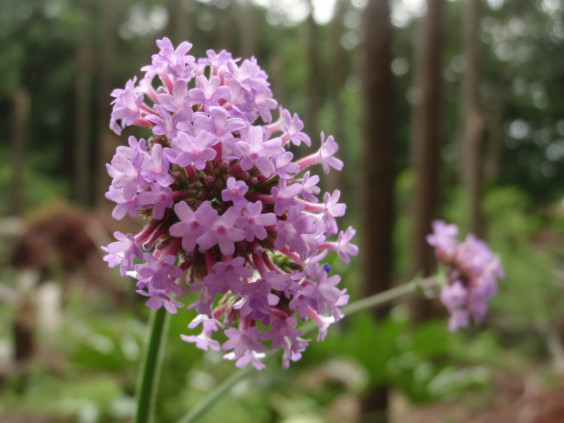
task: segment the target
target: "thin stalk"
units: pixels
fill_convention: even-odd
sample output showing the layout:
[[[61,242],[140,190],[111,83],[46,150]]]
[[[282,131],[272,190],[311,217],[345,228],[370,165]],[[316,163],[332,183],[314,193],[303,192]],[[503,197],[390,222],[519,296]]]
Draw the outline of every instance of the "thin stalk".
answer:
[[[425,291],[434,287],[437,285],[437,278],[435,276],[426,278],[414,280],[374,295],[356,301],[342,308],[343,314],[348,315],[367,309],[380,306],[388,302],[413,293],[419,290]]]
[[[145,352],[141,369],[140,377],[138,381],[137,404],[137,410],[135,419],[135,423],[148,423],[153,422],[155,401],[159,383],[160,371],[164,348],[164,339],[166,335],[169,321],[169,315],[163,306],[152,314],[149,337]]]
[[[430,277],[423,279],[415,280],[391,289],[354,302],[342,308],[342,312],[346,315],[350,315],[360,311],[380,306],[386,303],[416,292],[420,290],[426,290],[431,289],[437,286],[437,277]],[[192,423],[203,414],[219,399],[234,386],[240,381],[253,372],[254,368],[250,365],[245,368],[235,372],[215,389],[201,402],[181,419],[178,423]],[[317,325],[311,321],[302,327],[302,336],[309,335],[317,329]],[[278,349],[267,353],[263,360],[266,361],[278,355],[282,354],[282,350]]]
[[[225,380],[202,401],[200,402],[181,419],[178,423],[189,423],[193,422],[202,415],[219,399],[234,386],[240,381],[250,374],[255,369],[249,364],[247,367],[233,373],[230,377]],[[275,350],[267,354],[265,358],[266,359],[270,357],[272,353],[277,353],[281,350]]]

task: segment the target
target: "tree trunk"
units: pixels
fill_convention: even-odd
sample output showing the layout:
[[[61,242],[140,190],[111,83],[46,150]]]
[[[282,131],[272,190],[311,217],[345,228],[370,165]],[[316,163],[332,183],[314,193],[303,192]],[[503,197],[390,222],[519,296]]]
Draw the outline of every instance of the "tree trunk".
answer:
[[[170,26],[172,34],[172,39],[174,44],[177,45],[184,41],[190,41],[190,23],[188,11],[188,7],[191,3],[184,0],[169,0],[169,9],[171,12],[171,19]]]
[[[249,58],[257,55],[257,7],[249,0],[245,0],[241,6],[241,8],[243,15],[241,22],[243,26],[240,31],[242,37],[241,46],[241,56],[244,58]]]
[[[339,157],[347,164],[347,147],[348,143],[344,129],[344,110],[341,95],[346,73],[346,64],[344,50],[340,42],[343,32],[343,18],[345,11],[345,0],[336,0],[334,18],[331,26],[332,48],[332,52],[330,72],[331,82],[330,86],[331,100],[333,106],[334,126],[334,136],[336,140],[340,145]],[[332,189],[337,188],[341,190],[342,194],[342,200],[347,204],[351,203],[351,199],[345,187],[347,178],[347,167],[345,166],[341,172],[334,172],[329,175],[329,184]]]
[[[76,106],[74,162],[75,193],[75,197],[78,203],[82,206],[87,206],[89,201],[91,192],[90,169],[90,138],[92,130],[91,119],[91,91],[90,87],[91,81],[91,70],[92,66],[90,29],[88,25],[90,12],[88,0],[81,0],[78,5],[81,21],[77,39],[76,60],[76,77],[75,84]]]
[[[279,106],[283,107],[287,104],[285,102],[286,96],[284,79],[285,77],[285,66],[284,55],[277,49],[270,54],[269,64],[271,88],[275,99],[277,100]],[[272,28],[271,31],[279,31],[279,28]]]
[[[305,131],[312,135],[312,141],[315,142],[319,134],[317,127],[317,123],[320,106],[320,70],[318,46],[317,47],[318,29],[313,16],[313,0],[309,0],[310,13],[307,18],[306,25],[306,53],[307,75],[307,112],[305,122]]]
[[[98,105],[98,132],[99,136],[96,171],[97,171],[96,186],[96,205],[108,204],[103,195],[108,189],[110,183],[110,179],[107,173],[106,164],[110,162],[115,150],[115,138],[113,134],[109,129],[109,122],[111,110],[110,103],[112,98],[110,96],[113,89],[113,79],[112,77],[116,54],[116,27],[114,20],[113,3],[109,0],[103,0],[102,15],[101,21],[104,26],[102,32],[100,53],[98,59],[99,82],[97,103]]]
[[[363,68],[364,120],[363,124],[364,134],[364,161],[363,165],[362,204],[362,257],[363,277],[362,290],[365,297],[385,290],[392,286],[393,258],[392,234],[394,221],[394,183],[395,179],[394,162],[395,126],[393,81],[391,71],[391,50],[392,32],[389,0],[369,1],[364,14],[365,41],[364,48]],[[388,393],[386,387],[379,387],[371,391],[363,400],[362,409],[367,422],[387,422],[387,411]],[[387,309],[379,309],[375,314],[380,318],[387,314]]]
[[[481,174],[482,142],[484,127],[483,118],[480,105],[480,80],[479,45],[480,0],[465,0],[464,5],[464,23],[465,57],[466,67],[463,79],[463,140],[464,146],[463,177],[469,221],[471,232],[483,238],[483,221],[481,209]]]
[[[219,38],[219,49],[224,49],[237,55],[240,51],[237,38],[237,19],[235,15],[235,3],[230,1],[225,9],[216,11],[217,15],[216,16],[218,24]]]
[[[433,251],[426,241],[426,235],[431,232],[432,221],[437,218],[440,188],[440,153],[442,142],[442,63],[443,41],[443,16],[444,0],[427,0],[427,12],[420,25],[418,36],[419,43],[416,52],[415,83],[419,97],[413,109],[412,140],[412,160],[414,168],[415,180],[412,209],[413,232],[411,257],[412,275],[419,273],[427,277],[434,271],[435,263]],[[414,321],[421,321],[432,316],[432,303],[424,299],[418,298],[411,301],[411,307]]]
[[[505,132],[504,129],[504,115],[506,104],[506,89],[500,85],[496,87],[491,98],[491,108],[488,114],[488,133],[489,147],[484,165],[484,175],[488,183],[494,183],[498,177],[502,151],[503,151],[504,139]]]
[[[24,185],[25,149],[30,110],[30,101],[28,91],[21,87],[15,91],[13,99],[13,140],[12,161],[13,167],[11,208],[10,212],[17,216],[23,213],[25,204]]]

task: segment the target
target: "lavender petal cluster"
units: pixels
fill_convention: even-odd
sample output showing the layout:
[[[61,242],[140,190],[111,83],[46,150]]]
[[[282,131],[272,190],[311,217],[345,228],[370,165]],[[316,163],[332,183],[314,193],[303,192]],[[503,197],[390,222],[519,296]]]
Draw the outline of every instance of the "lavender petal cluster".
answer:
[[[119,146],[107,170],[113,180],[105,196],[116,204],[112,214],[114,218],[143,216],[149,222],[138,235],[115,232],[116,241],[103,248],[108,254],[104,258],[111,267],[119,266],[122,274],[137,278],[137,293],[148,298],[146,305],[155,310],[163,307],[171,314],[184,307],[178,297],[188,289],[198,293],[197,300],[186,306],[199,314],[189,325],[190,329],[201,328],[198,335],[182,335],[183,341],[195,343],[198,348],[226,351],[224,357],[242,368],[250,363],[258,369],[265,368],[261,360],[268,348],[283,350],[283,367],[299,359],[310,341],[300,337],[299,322],[313,320],[319,327],[319,339],[323,339],[329,325],[343,317],[339,309],[349,301],[347,290],[339,287],[340,279],[324,261],[330,249],[346,262],[359,251],[351,241],[356,231],[351,227],[339,231],[337,219],[345,215],[346,205],[339,202],[340,190],[321,194],[320,177],[312,173],[312,167],[320,165],[325,173],[342,169],[344,163],[335,156],[338,146],[333,137],[322,134],[319,148],[305,157],[296,160],[289,146],[312,145],[310,137],[302,131],[304,125],[298,115],[280,107],[277,121],[271,116],[278,105],[271,92],[266,74],[257,64],[255,58],[241,61],[225,51],[207,51],[206,57],[196,58],[188,54],[192,45],[185,41],[175,48],[167,37],[157,41],[158,53],[153,55],[151,64],[142,68],[143,79],[130,79],[123,89],[114,89],[110,128],[119,135],[128,126],[146,127],[146,139],[129,136],[127,146]],[[222,330],[227,340],[221,344],[213,335]]]
[[[485,242],[470,233],[462,243],[456,238],[458,234],[458,227],[453,224],[448,224],[443,221],[433,221],[433,233],[427,236],[427,242],[435,248],[436,257],[446,271],[448,283],[442,288],[440,296],[442,302],[450,313],[449,326],[449,331],[455,331],[460,328],[469,326],[471,319],[478,323],[486,317],[489,299],[497,293],[497,280],[505,278],[499,257],[493,253]]]

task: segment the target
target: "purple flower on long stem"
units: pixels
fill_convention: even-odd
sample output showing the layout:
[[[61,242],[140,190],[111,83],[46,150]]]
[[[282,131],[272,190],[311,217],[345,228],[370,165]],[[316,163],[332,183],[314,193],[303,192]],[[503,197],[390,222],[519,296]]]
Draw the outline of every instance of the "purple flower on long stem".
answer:
[[[148,219],[148,224],[139,235],[115,233],[116,241],[104,248],[109,267],[119,266],[122,275],[136,275],[138,293],[147,297],[147,307],[175,312],[183,305],[175,298],[189,288],[199,296],[187,308],[199,312],[188,328],[203,325],[198,335],[181,335],[182,339],[202,349],[224,350],[226,359],[234,360],[239,368],[250,363],[258,369],[265,368],[261,360],[269,342],[271,349],[283,349],[283,367],[300,358],[310,341],[301,339],[298,323],[313,319],[319,327],[319,340],[324,337],[330,324],[343,317],[340,308],[349,301],[345,290],[339,287],[340,279],[325,261],[328,250],[335,250],[346,263],[359,249],[350,242],[355,233],[352,227],[339,232],[337,218],[345,214],[346,206],[338,201],[341,192],[321,193],[320,178],[308,168],[319,163],[325,172],[342,169],[343,163],[334,156],[338,148],[332,136],[321,135],[321,148],[309,156],[296,160],[289,146],[312,143],[299,116],[281,107],[279,119],[272,123],[272,111],[279,106],[272,96],[267,77],[254,58],[240,62],[227,52],[208,51],[206,57],[197,59],[189,54],[192,44],[185,42],[175,48],[167,37],[157,41],[159,52],[153,55],[151,64],[142,68],[146,75],[137,83],[136,77],[127,82],[125,89],[114,90],[110,127],[118,134],[127,126],[138,125],[153,133],[146,141],[130,137],[128,146],[120,146],[107,169],[113,180],[105,197],[116,203],[112,215],[119,220],[127,214]],[[213,338],[216,331],[223,331],[228,339],[223,345]],[[473,290],[473,296],[487,296],[492,289]],[[480,312],[476,307],[470,312],[476,315]]]

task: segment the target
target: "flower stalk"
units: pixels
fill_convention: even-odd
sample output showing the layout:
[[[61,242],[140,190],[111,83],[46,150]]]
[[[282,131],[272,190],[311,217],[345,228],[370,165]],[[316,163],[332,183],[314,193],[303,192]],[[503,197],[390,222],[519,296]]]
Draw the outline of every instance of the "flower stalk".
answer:
[[[160,373],[164,349],[164,341],[168,329],[169,315],[163,307],[153,312],[150,324],[149,336],[142,363],[140,376],[138,381],[137,404],[135,423],[149,423],[153,422],[155,404],[156,396],[158,389]]]

